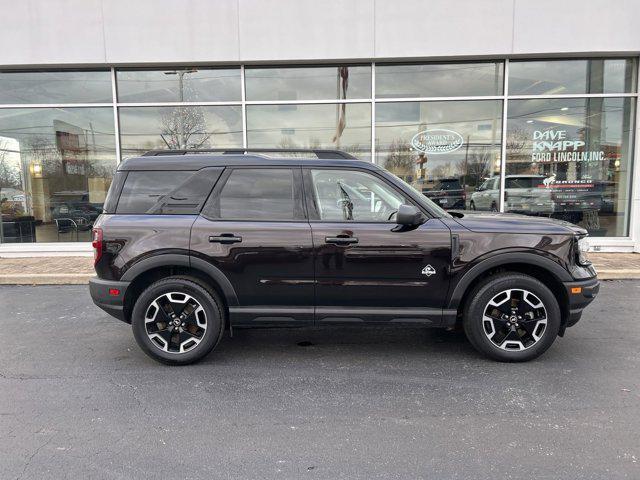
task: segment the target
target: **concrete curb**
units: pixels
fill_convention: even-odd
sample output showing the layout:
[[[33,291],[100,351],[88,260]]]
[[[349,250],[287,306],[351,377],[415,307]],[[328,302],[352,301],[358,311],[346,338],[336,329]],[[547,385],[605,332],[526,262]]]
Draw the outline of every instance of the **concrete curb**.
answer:
[[[4,274],[0,275],[0,285],[86,285],[93,274],[75,273],[53,273],[51,274]],[[619,280],[640,279],[640,269],[605,269],[597,271],[599,280]]]
[[[601,270],[597,270],[598,275],[598,279],[605,280],[640,279],[640,270],[634,269],[626,269],[614,270],[605,269]]]
[[[0,285],[67,285],[71,284],[76,285],[81,285],[88,284],[89,279],[95,275],[89,274],[59,274],[6,274],[0,275]]]

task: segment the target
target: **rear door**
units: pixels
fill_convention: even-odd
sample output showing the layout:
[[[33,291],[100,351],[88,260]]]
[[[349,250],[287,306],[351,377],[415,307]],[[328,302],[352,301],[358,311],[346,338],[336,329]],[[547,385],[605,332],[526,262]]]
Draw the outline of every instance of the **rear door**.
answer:
[[[250,324],[295,324],[312,323],[314,294],[313,277],[313,248],[310,228],[303,206],[300,168],[270,167],[238,167],[226,169],[192,228],[191,241],[191,254],[208,262],[222,271],[234,287],[240,305],[229,307],[233,325]]]
[[[316,293],[316,321],[320,323],[339,322],[354,322],[439,323],[448,287],[448,269],[451,256],[451,240],[450,231],[439,218],[431,218],[418,228],[403,231],[396,228],[394,217],[399,205],[412,202],[408,197],[380,177],[369,171],[350,168],[304,168],[305,191],[315,249]]]

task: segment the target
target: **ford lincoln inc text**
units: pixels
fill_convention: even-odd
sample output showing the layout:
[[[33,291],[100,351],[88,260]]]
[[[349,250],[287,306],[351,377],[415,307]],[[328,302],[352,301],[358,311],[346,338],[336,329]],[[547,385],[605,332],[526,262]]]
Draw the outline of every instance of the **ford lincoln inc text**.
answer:
[[[91,297],[100,308],[132,326],[136,341],[150,357],[167,364],[187,364],[203,358],[214,349],[225,332],[237,328],[365,325],[462,327],[471,344],[485,356],[502,361],[527,361],[540,355],[580,319],[584,308],[596,297],[599,286],[595,270],[585,256],[587,231],[574,225],[540,216],[531,217],[493,212],[444,210],[399,178],[372,163],[358,160],[346,153],[332,150],[274,151],[229,150],[225,151],[157,151],[121,162],[93,231],[96,276],[90,282]]]

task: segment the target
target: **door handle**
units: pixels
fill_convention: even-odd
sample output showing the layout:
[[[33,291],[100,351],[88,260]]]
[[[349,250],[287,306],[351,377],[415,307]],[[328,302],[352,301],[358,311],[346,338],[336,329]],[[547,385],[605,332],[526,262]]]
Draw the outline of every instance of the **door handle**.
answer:
[[[242,242],[242,237],[234,235],[233,233],[223,233],[218,236],[209,236],[209,242],[212,243],[229,244],[238,243]]]
[[[354,237],[344,236],[339,236],[335,237],[325,237],[325,243],[339,245],[347,245],[354,244],[358,243],[358,238]]]

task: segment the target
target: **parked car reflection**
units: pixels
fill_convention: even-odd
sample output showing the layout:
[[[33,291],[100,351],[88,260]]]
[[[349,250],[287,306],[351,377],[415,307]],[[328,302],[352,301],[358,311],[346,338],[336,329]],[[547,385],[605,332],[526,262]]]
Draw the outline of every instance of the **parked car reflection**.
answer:
[[[422,192],[423,194],[445,209],[466,209],[466,193],[461,183],[459,178],[441,178],[431,187],[423,187]]]
[[[517,213],[536,215],[552,215],[555,211],[552,193],[547,177],[543,175],[506,175],[505,180],[505,211]],[[499,203],[500,181],[499,176],[493,176],[486,180],[471,196],[470,209],[475,210],[482,210],[499,211]]]

